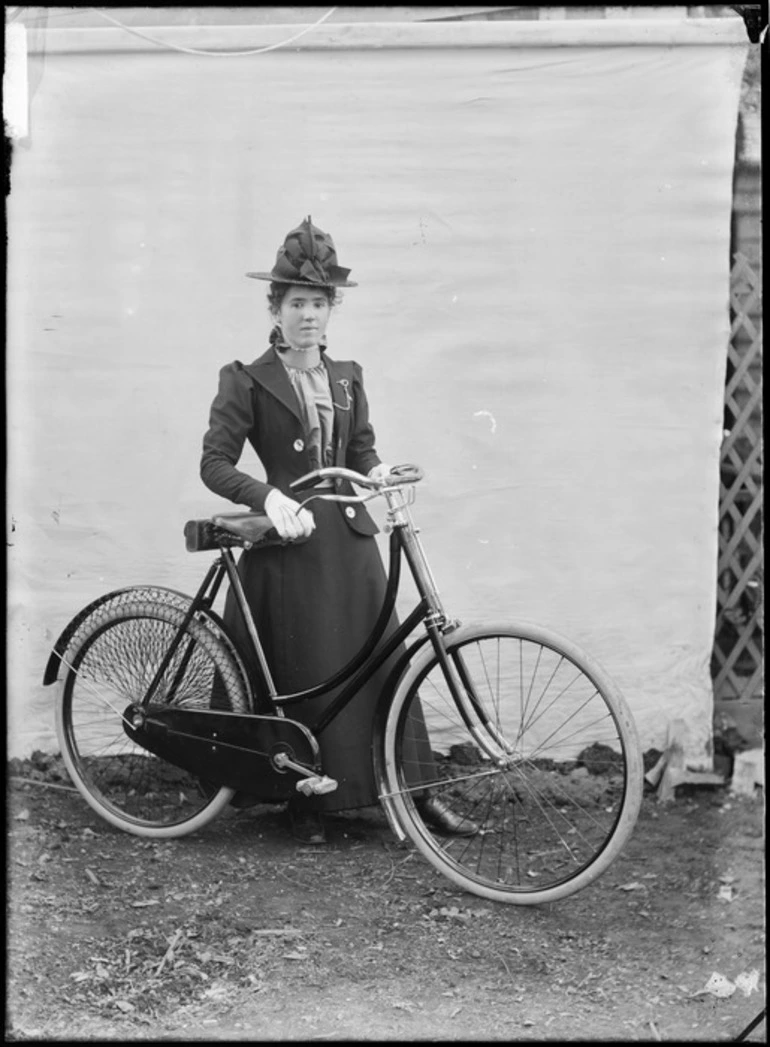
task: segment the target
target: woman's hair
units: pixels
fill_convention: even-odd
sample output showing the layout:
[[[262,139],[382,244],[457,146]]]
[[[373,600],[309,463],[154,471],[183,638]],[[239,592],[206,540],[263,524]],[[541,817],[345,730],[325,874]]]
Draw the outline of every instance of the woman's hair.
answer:
[[[292,285],[287,283],[279,282],[271,282],[269,288],[267,298],[269,307],[271,314],[275,314],[279,312],[283,300]],[[328,286],[319,286],[318,290],[322,292],[327,297],[330,307],[339,305],[342,297],[336,288]]]

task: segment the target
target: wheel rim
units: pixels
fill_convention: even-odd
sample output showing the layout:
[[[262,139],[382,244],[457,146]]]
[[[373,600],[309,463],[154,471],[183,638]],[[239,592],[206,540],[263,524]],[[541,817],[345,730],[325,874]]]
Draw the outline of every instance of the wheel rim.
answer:
[[[608,865],[619,848],[621,819],[629,819],[628,795],[634,758],[622,701],[612,684],[577,654],[552,646],[541,637],[502,634],[470,637],[453,650],[453,662],[479,703],[460,716],[438,664],[433,659],[409,686],[398,714],[392,754],[396,775],[395,800],[405,818],[404,825],[420,849],[458,883],[492,897],[517,896],[535,899],[568,894],[593,879]],[[480,831],[470,836],[448,835],[424,820],[415,801],[426,789]],[[418,729],[421,715],[428,727],[434,766],[429,775],[410,761],[413,748],[407,741]],[[504,754],[499,741],[506,741],[511,752]]]
[[[127,828],[163,829],[194,822],[213,804],[222,805],[219,787],[209,787],[194,775],[148,752],[129,738],[124,729],[124,715],[132,703],[141,701],[181,621],[177,611],[164,611],[164,618],[126,614],[95,628],[76,652],[64,683],[60,729],[63,755],[74,779],[88,801],[113,822]],[[196,642],[182,644],[155,692],[155,700],[188,708],[210,708],[215,679],[221,692],[222,672],[227,672],[227,662],[217,654],[216,644],[199,629]],[[233,708],[232,699],[225,707]]]

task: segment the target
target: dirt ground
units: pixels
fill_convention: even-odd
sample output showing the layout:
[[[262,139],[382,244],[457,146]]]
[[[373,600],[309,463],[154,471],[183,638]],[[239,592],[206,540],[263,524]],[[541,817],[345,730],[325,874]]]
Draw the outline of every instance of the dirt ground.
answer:
[[[294,843],[278,808],[231,809],[197,835],[160,844],[125,835],[102,822],[71,788],[58,759],[36,754],[30,761],[11,761],[8,785],[6,1040],[512,1040],[731,1041],[760,1013],[765,1001],[763,798],[734,797],[727,789],[679,786],[675,802],[665,805],[647,795],[635,834],[620,858],[597,883],[561,902],[531,909],[497,904],[457,891],[408,847],[397,844],[378,809],[328,819],[328,844],[313,848]],[[724,977],[724,997],[704,990],[713,973]],[[745,1042],[765,1042],[766,1026],[762,1020]]]

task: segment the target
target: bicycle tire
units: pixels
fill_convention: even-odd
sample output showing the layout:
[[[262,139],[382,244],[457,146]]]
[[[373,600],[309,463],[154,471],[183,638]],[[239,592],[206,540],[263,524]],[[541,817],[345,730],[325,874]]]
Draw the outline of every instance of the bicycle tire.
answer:
[[[614,861],[634,829],[644,789],[641,747],[631,713],[616,684],[600,666],[578,646],[550,630],[527,622],[462,626],[444,638],[453,665],[462,670],[491,722],[488,729],[474,710],[458,711],[433,646],[423,649],[398,683],[385,718],[380,758],[385,788],[383,799],[418,850],[439,871],[464,890],[490,900],[519,905],[536,905],[565,898],[593,882]],[[428,794],[444,800],[476,833],[451,836],[430,824],[420,811],[420,798]],[[421,721],[426,724],[434,765],[429,775],[414,768],[414,737]],[[504,756],[493,736],[496,729],[509,742],[509,754]]]
[[[185,614],[182,607],[140,598],[131,590],[97,607],[79,626],[66,651],[64,679],[56,702],[56,726],[62,757],[75,786],[92,809],[114,827],[145,838],[174,838],[199,830],[219,814],[234,796],[234,789],[207,785],[202,780],[134,743],[124,729],[123,712],[132,702],[140,702]],[[213,688],[217,680],[218,708],[250,712],[250,696],[240,664],[208,624],[193,619],[186,627],[185,638],[155,693],[166,701],[174,674],[183,666],[181,678],[176,680],[171,704],[192,708],[210,708]]]

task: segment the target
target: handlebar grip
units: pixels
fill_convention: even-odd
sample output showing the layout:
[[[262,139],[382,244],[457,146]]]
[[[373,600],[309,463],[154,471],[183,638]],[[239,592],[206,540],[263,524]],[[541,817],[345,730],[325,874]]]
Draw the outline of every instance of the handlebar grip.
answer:
[[[419,482],[424,476],[423,470],[415,464],[411,463],[406,463],[391,467],[390,473],[385,479],[386,486],[394,486],[402,484]]]

